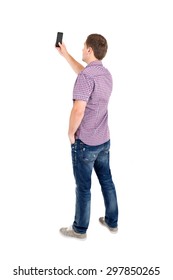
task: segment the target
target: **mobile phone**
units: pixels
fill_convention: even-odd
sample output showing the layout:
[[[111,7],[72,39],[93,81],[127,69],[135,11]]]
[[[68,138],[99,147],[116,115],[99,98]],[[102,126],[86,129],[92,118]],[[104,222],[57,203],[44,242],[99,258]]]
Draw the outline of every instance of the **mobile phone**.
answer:
[[[61,43],[62,44],[63,33],[61,32],[57,32],[56,44],[54,45],[57,47],[59,47],[59,44],[57,43]]]

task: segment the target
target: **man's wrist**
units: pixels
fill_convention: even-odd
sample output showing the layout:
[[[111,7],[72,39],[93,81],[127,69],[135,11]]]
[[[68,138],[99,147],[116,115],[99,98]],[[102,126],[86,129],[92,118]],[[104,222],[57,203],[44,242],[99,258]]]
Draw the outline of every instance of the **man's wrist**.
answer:
[[[71,144],[74,144],[75,142],[75,136],[72,134],[68,134],[69,139]]]

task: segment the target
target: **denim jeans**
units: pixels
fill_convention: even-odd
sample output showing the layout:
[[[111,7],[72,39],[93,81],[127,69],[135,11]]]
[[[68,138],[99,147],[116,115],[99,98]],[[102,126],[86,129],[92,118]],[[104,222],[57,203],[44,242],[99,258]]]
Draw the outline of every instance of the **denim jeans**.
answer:
[[[91,146],[84,144],[81,140],[77,139],[74,144],[71,145],[72,156],[73,170],[74,175],[76,184],[76,197],[75,216],[73,224],[73,228],[76,232],[81,233],[86,233],[89,225],[90,215],[91,189],[91,182],[92,170],[94,169],[98,178],[103,196],[105,207],[105,220],[109,227],[117,227],[118,221],[118,207],[115,186],[113,182],[109,162],[109,157],[110,141],[98,146]]]

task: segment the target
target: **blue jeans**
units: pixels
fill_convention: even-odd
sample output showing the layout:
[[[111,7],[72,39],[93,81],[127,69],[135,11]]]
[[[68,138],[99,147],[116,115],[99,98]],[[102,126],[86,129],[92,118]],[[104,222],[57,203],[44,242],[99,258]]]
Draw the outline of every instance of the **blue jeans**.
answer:
[[[105,220],[109,227],[117,227],[118,219],[118,207],[115,186],[113,182],[109,164],[109,157],[110,141],[98,146],[91,146],[84,144],[81,140],[77,139],[74,144],[71,145],[72,156],[73,170],[74,175],[76,184],[76,199],[75,216],[73,224],[73,228],[76,232],[81,233],[86,233],[89,225],[90,216],[91,188],[91,180],[92,170],[94,169],[98,178],[101,188],[103,196],[105,207]]]

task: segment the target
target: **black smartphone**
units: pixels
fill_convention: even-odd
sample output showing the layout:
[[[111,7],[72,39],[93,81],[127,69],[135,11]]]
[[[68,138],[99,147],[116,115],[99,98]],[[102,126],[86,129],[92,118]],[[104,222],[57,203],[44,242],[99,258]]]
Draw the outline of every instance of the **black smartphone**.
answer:
[[[56,44],[54,45],[57,47],[59,47],[59,43],[58,45],[59,42],[62,44],[63,33],[61,32],[57,32]]]

